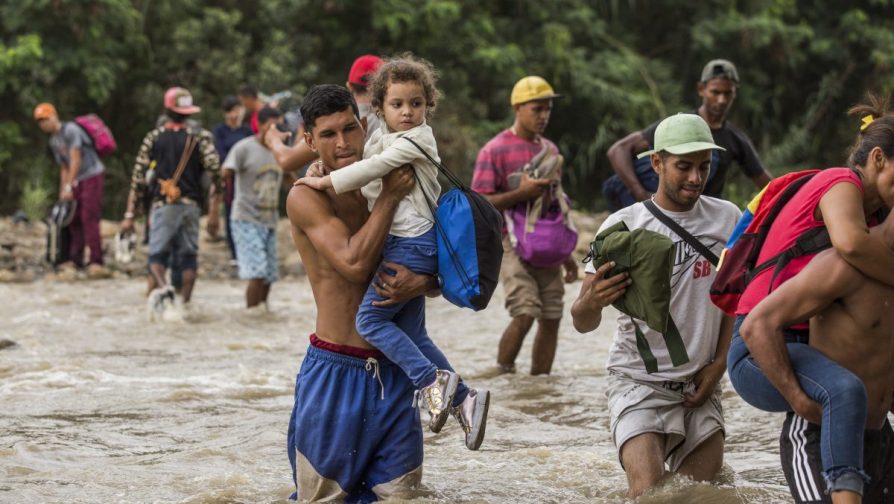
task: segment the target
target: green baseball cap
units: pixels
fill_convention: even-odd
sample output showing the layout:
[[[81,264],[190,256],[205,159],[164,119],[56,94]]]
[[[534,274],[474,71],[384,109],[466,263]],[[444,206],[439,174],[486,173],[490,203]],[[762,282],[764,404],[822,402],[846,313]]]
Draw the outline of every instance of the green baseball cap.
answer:
[[[661,120],[655,131],[654,140],[654,149],[638,154],[637,159],[642,158],[664,150],[673,155],[682,155],[700,151],[715,149],[722,150],[727,150],[715,144],[708,124],[698,114],[684,113],[679,113]]]

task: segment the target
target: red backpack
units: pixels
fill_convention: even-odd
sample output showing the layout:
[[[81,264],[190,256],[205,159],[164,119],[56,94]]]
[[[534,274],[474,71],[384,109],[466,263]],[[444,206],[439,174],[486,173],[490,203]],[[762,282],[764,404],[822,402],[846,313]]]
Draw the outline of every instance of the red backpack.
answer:
[[[89,114],[85,115],[74,117],[73,122],[86,132],[90,138],[97,153],[101,157],[106,157],[117,150],[117,144],[112,133],[100,117],[95,114]]]
[[[773,267],[773,276],[770,283],[771,289],[779,272],[794,258],[817,253],[831,246],[831,240],[825,226],[810,229],[799,235],[792,246],[760,264],[756,264],[759,255],[773,222],[787,202],[820,170],[806,170],[789,173],[773,180],[749,202],[727,243],[720,257],[715,278],[710,289],[710,298],[715,305],[729,315],[734,316],[740,299],[747,286],[759,273]]]

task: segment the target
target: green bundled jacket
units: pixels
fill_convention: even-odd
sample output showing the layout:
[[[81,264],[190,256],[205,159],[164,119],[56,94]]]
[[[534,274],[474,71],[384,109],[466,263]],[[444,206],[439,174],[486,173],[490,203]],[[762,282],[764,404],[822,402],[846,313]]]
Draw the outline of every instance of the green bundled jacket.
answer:
[[[663,334],[672,362],[676,367],[689,361],[681,336],[670,315],[671,286],[674,258],[674,242],[668,237],[657,232],[644,229],[629,230],[625,222],[618,222],[597,235],[591,243],[590,256],[596,269],[608,262],[613,261],[617,264],[606,276],[627,272],[632,282],[623,296],[612,304],[615,308],[632,318],[644,321],[651,329]],[[657,371],[657,364],[644,335],[636,322],[632,320],[637,339],[637,346],[649,374]]]

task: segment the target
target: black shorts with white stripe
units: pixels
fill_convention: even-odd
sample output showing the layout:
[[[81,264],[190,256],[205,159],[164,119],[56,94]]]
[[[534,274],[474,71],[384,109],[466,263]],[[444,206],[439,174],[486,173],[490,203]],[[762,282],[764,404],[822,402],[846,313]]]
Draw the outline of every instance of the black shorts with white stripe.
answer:
[[[780,435],[780,455],[784,474],[794,501],[799,504],[832,503],[831,498],[826,493],[825,481],[822,475],[822,465],[820,447],[820,426],[808,422],[792,413],[788,413]],[[882,429],[864,431],[864,471],[872,478],[864,489],[863,503],[894,503],[894,431],[887,421]]]

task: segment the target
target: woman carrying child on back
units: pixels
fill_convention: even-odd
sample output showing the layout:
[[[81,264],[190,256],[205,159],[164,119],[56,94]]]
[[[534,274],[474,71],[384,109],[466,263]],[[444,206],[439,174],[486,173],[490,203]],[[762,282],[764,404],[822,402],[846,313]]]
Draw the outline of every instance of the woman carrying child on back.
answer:
[[[383,120],[380,129],[372,133],[364,149],[364,159],[322,177],[305,177],[296,182],[321,190],[333,189],[338,194],[359,189],[372,207],[382,190],[381,177],[400,166],[412,165],[418,181],[412,192],[401,201],[384,246],[382,272],[385,263],[399,263],[416,273],[432,275],[437,274],[437,243],[433,212],[440,189],[437,167],[426,158],[426,153],[439,163],[435,138],[425,119],[434,111],[440,93],[435,86],[436,72],[428,61],[406,54],[383,62],[369,84],[372,105]],[[425,327],[425,299],[421,296],[407,301],[386,305],[371,282],[357,314],[356,323],[359,334],[405,372],[417,389],[417,395],[431,416],[429,429],[439,433],[451,411],[464,429],[466,447],[476,451],[483,440],[490,394],[487,390],[468,389],[453,370],[445,356],[429,337]]]
[[[809,345],[809,326],[805,323],[786,328],[782,338],[766,329],[770,323],[757,309],[771,291],[801,271],[816,254],[797,255],[777,272],[769,268],[757,274],[748,284],[739,301],[728,358],[729,378],[739,395],[752,406],[771,412],[793,411],[807,421],[821,426],[821,447],[824,477],[832,502],[859,502],[867,476],[863,469],[863,437],[867,408],[866,390],[860,378]],[[757,259],[757,265],[794,251],[797,238],[817,228],[826,228],[832,246],[845,261],[864,274],[885,284],[894,286],[894,254],[879,236],[870,234],[869,226],[878,222],[876,214],[894,207],[894,114],[888,112],[888,101],[870,95],[870,103],[853,107],[850,112],[863,120],[849,158],[850,167],[828,168],[817,173],[790,198],[772,223]]]

